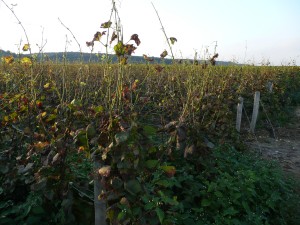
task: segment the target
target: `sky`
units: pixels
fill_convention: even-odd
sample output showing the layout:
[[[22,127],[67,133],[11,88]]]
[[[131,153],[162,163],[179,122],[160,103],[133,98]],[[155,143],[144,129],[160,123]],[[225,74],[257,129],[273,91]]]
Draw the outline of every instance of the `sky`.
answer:
[[[218,60],[259,65],[269,63],[273,65],[284,65],[293,64],[300,65],[300,0],[216,0],[212,1],[206,0],[115,0],[123,29],[123,37],[125,42],[130,39],[132,34],[138,34],[141,42],[134,54],[138,56],[144,55],[158,57],[165,49],[169,52],[169,48],[156,13],[151,3],[153,3],[158,12],[168,37],[175,37],[178,41],[172,46],[175,58],[193,58],[197,52],[197,59],[204,59],[214,54],[215,50],[219,55]],[[108,21],[111,13],[112,5],[112,0],[87,0],[83,1],[65,0],[4,0],[8,6],[12,8],[24,27],[26,31],[33,52],[39,52],[43,45],[42,52],[54,52],[75,51],[90,52],[90,48],[86,46],[86,41],[91,41],[94,34],[98,31],[102,32],[101,24]],[[0,0],[0,49],[16,52],[27,42],[22,28],[12,13],[5,5],[2,0]],[[92,52],[99,53],[105,52],[105,48],[100,43],[96,43]],[[76,41],[70,32],[74,34]],[[105,37],[102,41],[106,41]]]

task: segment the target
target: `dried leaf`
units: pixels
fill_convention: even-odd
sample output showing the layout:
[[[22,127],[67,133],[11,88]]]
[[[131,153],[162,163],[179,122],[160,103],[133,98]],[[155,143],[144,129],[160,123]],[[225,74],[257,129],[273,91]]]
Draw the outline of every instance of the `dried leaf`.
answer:
[[[125,46],[125,51],[127,55],[132,55],[130,54],[134,53],[134,50],[136,50],[136,47],[132,44],[128,44],[126,45]]]
[[[160,73],[160,72],[165,68],[159,65],[156,65],[155,68],[156,71]]]
[[[137,46],[139,46],[141,42],[137,34],[134,34],[132,35],[130,40],[134,40]]]
[[[153,58],[149,58],[147,55],[143,54],[143,58],[148,61],[150,62],[153,61]]]
[[[110,44],[118,37],[116,33],[114,32],[113,32],[110,42]]]
[[[103,166],[103,167],[99,169],[98,173],[102,176],[104,177],[108,177],[110,174],[111,170],[111,166]]]
[[[91,42],[87,41],[86,43],[87,47],[93,47],[94,45],[94,41],[89,41]]]
[[[160,55],[161,58],[165,58],[168,54],[168,53],[165,49]]]
[[[96,41],[100,41],[101,37],[106,34],[106,31],[103,31],[102,33],[98,31],[98,33],[97,31],[94,35],[93,42]]]

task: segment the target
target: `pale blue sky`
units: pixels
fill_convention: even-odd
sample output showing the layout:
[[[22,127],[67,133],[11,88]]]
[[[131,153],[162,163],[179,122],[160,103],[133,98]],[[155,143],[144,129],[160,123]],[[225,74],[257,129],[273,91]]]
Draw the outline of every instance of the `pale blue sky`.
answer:
[[[135,56],[145,54],[152,56],[159,56],[162,51],[168,47],[155,12],[151,4],[153,2],[160,15],[168,36],[177,38],[178,42],[174,46],[174,53],[177,58],[193,58],[195,51],[198,51],[198,58],[204,58],[206,49],[213,55],[216,40],[218,45],[219,60],[232,60],[242,63],[246,62],[258,64],[262,62],[270,61],[271,65],[289,64],[294,60],[300,66],[300,0],[292,0],[187,0],[116,0],[116,4],[119,11],[124,30],[124,39],[130,38],[131,34],[137,33],[141,40],[141,44],[135,52]],[[66,47],[70,51],[79,51],[78,47],[71,35],[60,23],[57,18],[59,17],[66,26],[70,28],[81,45],[82,51],[88,52],[85,42],[91,40],[95,31],[101,31],[100,24],[108,20],[111,10],[111,0],[87,0],[83,1],[65,0],[6,0],[7,5],[16,4],[14,10],[27,31],[33,52],[38,52],[39,48],[36,44],[41,45],[42,37],[47,41],[43,52],[56,51],[64,51]],[[20,41],[25,44],[25,37],[21,28],[12,14],[0,0],[0,49],[17,52]],[[104,52],[104,47],[97,43],[93,52]],[[66,44],[67,39],[72,42]]]

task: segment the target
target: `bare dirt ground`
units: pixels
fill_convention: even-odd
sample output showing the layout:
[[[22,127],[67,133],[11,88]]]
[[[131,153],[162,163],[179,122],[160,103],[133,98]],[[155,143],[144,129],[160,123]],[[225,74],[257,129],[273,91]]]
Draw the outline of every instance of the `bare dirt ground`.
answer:
[[[299,181],[300,181],[300,106],[295,111],[291,122],[283,127],[278,127],[274,128],[275,137],[271,133],[270,131],[262,130],[257,130],[255,134],[256,138],[252,138],[247,141],[247,143],[251,148],[260,152],[261,152],[263,158],[277,160],[282,167],[284,171],[285,171]]]

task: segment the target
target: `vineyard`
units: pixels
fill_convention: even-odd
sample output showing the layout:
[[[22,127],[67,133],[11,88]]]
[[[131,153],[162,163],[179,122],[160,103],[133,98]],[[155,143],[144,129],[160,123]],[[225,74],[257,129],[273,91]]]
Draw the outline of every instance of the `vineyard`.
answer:
[[[86,225],[90,224],[103,225],[159,225],[189,224],[202,225],[300,225],[300,183],[298,178],[282,169],[282,162],[270,160],[277,157],[266,157],[266,151],[273,156],[287,145],[283,142],[274,149],[270,143],[277,141],[278,130],[291,136],[298,128],[284,129],[292,120],[294,112],[300,103],[300,68],[296,66],[282,66],[218,65],[217,41],[212,55],[207,50],[204,58],[198,61],[196,52],[194,60],[176,60],[172,48],[178,39],[167,35],[157,10],[152,3],[168,46],[157,58],[144,55],[137,64],[130,61],[134,52],[142,42],[135,33],[125,41],[123,30],[116,5],[112,0],[111,16],[85,45],[91,50],[89,59],[83,54],[81,46],[70,29],[59,19],[60,24],[71,34],[80,51],[80,60],[69,62],[66,51],[58,61],[44,55],[43,48],[46,43],[42,43],[37,54],[31,52],[31,45],[26,30],[13,9],[16,5],[7,5],[5,1],[1,1],[13,15],[24,32],[26,42],[19,46],[19,54],[2,56],[0,65],[0,225]],[[297,164],[298,135],[283,158],[294,157],[292,166]],[[268,144],[260,145],[262,131],[268,132]],[[94,46],[100,44],[105,49],[102,55],[94,54]],[[100,62],[96,63],[91,58],[95,58]]]
[[[251,153],[243,142],[250,124],[244,119],[240,133],[235,130],[236,108],[241,95],[244,99],[244,114],[251,117],[254,92],[260,90],[262,107],[257,124],[257,129],[265,126],[266,119],[271,120],[273,126],[279,126],[288,121],[290,109],[300,102],[300,67],[209,66],[205,68],[195,65],[117,64],[57,64],[50,61],[30,64],[19,61],[3,61],[0,70],[0,97],[1,145],[0,160],[1,183],[0,224],[94,224],[94,216],[106,219],[108,224],[297,224],[297,203],[294,183],[285,178],[276,163],[262,160],[258,155]],[[268,87],[270,81],[273,86],[271,93]]]

